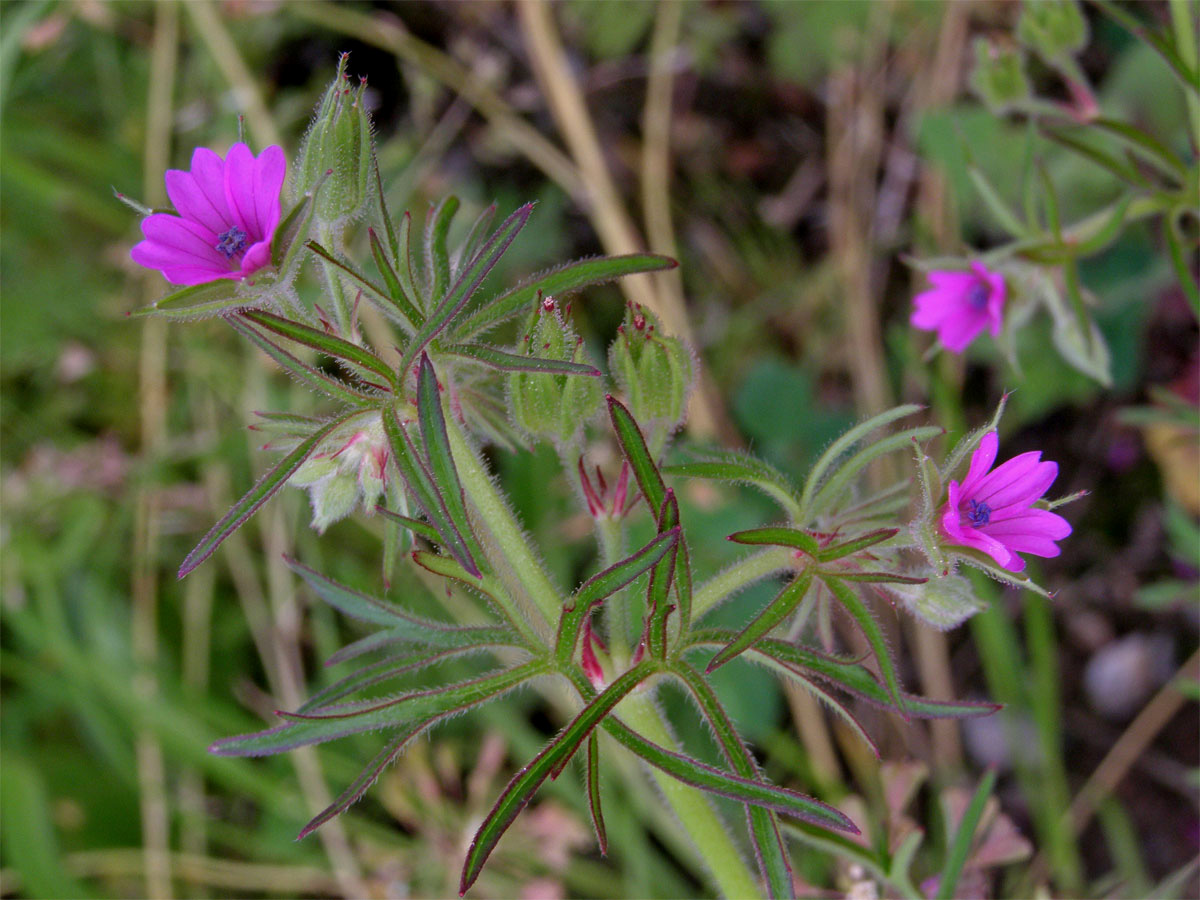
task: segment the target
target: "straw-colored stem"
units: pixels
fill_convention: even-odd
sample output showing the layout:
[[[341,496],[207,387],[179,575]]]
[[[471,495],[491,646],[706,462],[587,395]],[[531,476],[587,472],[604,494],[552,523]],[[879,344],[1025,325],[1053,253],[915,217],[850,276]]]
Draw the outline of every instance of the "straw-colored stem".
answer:
[[[159,690],[154,672],[158,655],[158,583],[155,563],[159,541],[160,498],[157,490],[147,487],[138,492],[135,510],[132,591],[132,651],[135,663],[134,692],[144,701],[150,702]],[[178,10],[169,4],[156,8],[147,107],[143,195],[147,203],[163,202],[162,174],[169,162],[173,96],[178,48]],[[161,745],[149,731],[139,733],[136,742],[144,864],[144,880],[147,896],[171,898],[172,886],[169,856],[169,819],[165,764]],[[161,453],[166,441],[166,325],[161,320],[147,319],[143,327],[139,371],[139,408],[142,454],[151,460]],[[142,286],[148,301],[159,289],[156,278],[147,273]]]

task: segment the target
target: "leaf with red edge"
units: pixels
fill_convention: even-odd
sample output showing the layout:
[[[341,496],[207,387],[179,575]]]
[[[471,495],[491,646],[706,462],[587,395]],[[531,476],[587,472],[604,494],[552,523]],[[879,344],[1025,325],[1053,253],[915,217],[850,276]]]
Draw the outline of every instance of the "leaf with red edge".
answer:
[[[247,310],[240,313],[241,317],[261,328],[378,376],[394,391],[398,390],[399,382],[395,372],[378,357],[356,344],[307,325],[260,310]]]
[[[608,846],[606,828],[602,813],[600,786],[599,757],[599,746],[597,733],[593,731],[588,738],[586,762],[586,786],[590,816],[600,853],[602,857],[607,856],[607,850]]]
[[[324,439],[351,418],[353,414],[331,422],[302,442],[262,477],[216,524],[187,556],[179,568],[178,577],[183,578],[211,555],[220,544],[239,527],[277,491],[281,488]]]
[[[477,878],[486,860],[504,833],[532,798],[535,792],[556,767],[571,757],[580,745],[623,698],[654,671],[654,666],[647,660],[627,671],[587,704],[575,719],[544,749],[512,779],[476,833],[464,863],[460,884],[460,895],[465,893]]]
[[[813,569],[806,568],[772,600],[765,609],[710,661],[705,672],[710,673],[748,649],[765,636],[796,609],[810,589],[813,579]]]

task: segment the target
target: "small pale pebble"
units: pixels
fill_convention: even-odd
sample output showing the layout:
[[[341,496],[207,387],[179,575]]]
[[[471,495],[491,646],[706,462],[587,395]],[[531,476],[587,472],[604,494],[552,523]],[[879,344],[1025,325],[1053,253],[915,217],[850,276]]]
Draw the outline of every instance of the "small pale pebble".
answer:
[[[1165,682],[1173,670],[1174,642],[1168,635],[1135,633],[1105,645],[1094,653],[1087,664],[1083,676],[1084,690],[1093,709],[1105,718],[1118,721],[1127,719],[1136,713],[1155,690]]]

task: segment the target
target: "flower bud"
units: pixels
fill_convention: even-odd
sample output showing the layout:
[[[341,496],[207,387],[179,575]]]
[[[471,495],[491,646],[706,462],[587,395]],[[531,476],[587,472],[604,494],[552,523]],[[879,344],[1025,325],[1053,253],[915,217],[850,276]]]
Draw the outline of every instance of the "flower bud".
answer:
[[[629,304],[625,318],[609,351],[610,370],[619,387],[627,397],[629,409],[640,424],[653,435],[652,444],[659,444],[682,423],[686,408],[686,401],[693,383],[694,367],[690,351],[680,339],[664,334],[656,317],[638,304]]]
[[[1067,59],[1087,45],[1088,31],[1085,19],[1075,0],[1038,0],[1023,3],[1016,30],[1018,40],[1038,54],[1043,60],[1054,61]]]
[[[321,533],[332,523],[350,514],[359,504],[368,515],[375,510],[387,486],[386,470],[388,451],[381,421],[377,419],[350,431],[340,432],[300,466],[287,482],[293,486],[308,489],[313,510],[312,526]]]
[[[316,190],[314,217],[320,224],[336,225],[358,214],[365,205],[373,160],[371,119],[363,103],[366,82],[363,78],[355,89],[346,73],[348,54],[342,54],[339,60],[337,74],[324,95],[302,144],[297,171],[298,195]]]
[[[970,84],[975,92],[994,113],[1003,113],[1018,107],[1028,101],[1031,95],[1030,85],[1025,72],[1023,55],[1017,47],[1003,47],[981,38],[975,42],[976,63],[970,79]]]
[[[550,441],[560,448],[581,438],[584,424],[595,417],[603,405],[602,389],[598,378],[580,374],[550,374],[523,370],[510,375],[510,396],[513,419],[517,425],[535,439]],[[587,364],[581,340],[563,318],[555,300],[547,296],[536,308],[528,323],[518,350],[524,356]]]

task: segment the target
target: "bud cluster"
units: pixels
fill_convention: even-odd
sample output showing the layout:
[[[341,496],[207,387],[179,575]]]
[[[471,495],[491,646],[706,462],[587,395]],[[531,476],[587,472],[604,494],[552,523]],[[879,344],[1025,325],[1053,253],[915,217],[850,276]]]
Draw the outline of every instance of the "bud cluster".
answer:
[[[534,440],[547,440],[562,448],[580,441],[585,424],[596,417],[603,405],[603,392],[598,379],[579,375],[549,374],[530,370],[510,375],[510,398],[513,421]],[[527,357],[586,364],[583,342],[563,316],[559,303],[551,296],[542,297],[530,317],[519,341],[518,352]]]
[[[380,419],[376,417],[373,421],[347,434],[343,434],[305,461],[289,479],[289,484],[309,490],[313,513],[312,527],[321,533],[331,524],[347,516],[360,506],[368,514],[372,513],[383,495],[387,477],[388,447]]]
[[[627,307],[625,319],[609,349],[610,371],[619,388],[627,397],[630,411],[645,430],[652,449],[660,451],[666,440],[682,423],[685,416],[686,402],[693,383],[695,368],[690,350],[680,339],[665,334],[653,313],[638,304],[630,303]]]

